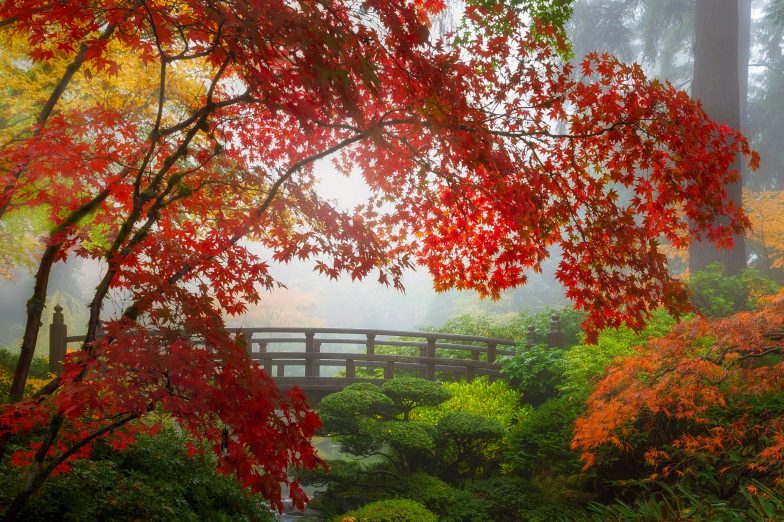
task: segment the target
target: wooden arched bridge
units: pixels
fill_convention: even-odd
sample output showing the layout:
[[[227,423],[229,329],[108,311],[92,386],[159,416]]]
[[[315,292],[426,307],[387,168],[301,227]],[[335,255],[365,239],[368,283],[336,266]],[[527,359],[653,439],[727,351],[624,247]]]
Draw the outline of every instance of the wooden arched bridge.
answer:
[[[385,330],[327,328],[251,328],[240,331],[250,357],[259,361],[282,389],[298,386],[313,400],[319,400],[323,395],[337,391],[354,382],[380,382],[401,374],[415,375],[432,380],[443,374],[470,380],[479,375],[499,376],[498,357],[515,353],[506,348],[514,346],[514,340],[440,333]]]
[[[498,357],[517,353],[510,349],[517,343],[509,339],[431,332],[335,328],[261,327],[232,329],[244,345],[250,357],[259,362],[283,390],[297,386],[303,390],[312,402],[318,402],[324,395],[338,391],[349,384],[357,382],[382,382],[400,374],[415,375],[432,380],[442,377],[471,380],[477,376],[488,375],[491,379],[500,376]],[[83,336],[68,336],[61,308],[57,305],[50,329],[50,371],[59,372],[69,343],[83,341]],[[554,315],[546,341],[549,346],[558,346],[561,337],[558,318]],[[535,343],[533,327],[529,327],[526,345],[531,346]]]

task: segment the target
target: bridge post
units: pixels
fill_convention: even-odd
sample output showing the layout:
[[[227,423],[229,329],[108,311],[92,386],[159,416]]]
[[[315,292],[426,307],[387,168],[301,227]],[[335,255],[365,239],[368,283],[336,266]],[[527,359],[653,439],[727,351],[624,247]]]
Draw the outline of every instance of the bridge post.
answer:
[[[427,345],[424,356],[431,359],[436,357],[436,338],[432,337],[427,337]],[[426,367],[425,378],[431,380],[435,379],[435,361],[428,361]]]
[[[243,329],[238,331],[235,337],[235,341],[237,345],[244,348],[248,356],[252,361],[252,333],[249,334],[248,331]]]
[[[49,353],[49,372],[59,374],[63,371],[64,360],[67,350],[67,344],[66,340],[67,334],[67,326],[64,321],[63,309],[58,303],[54,308],[53,320],[50,326]]]
[[[314,340],[315,332],[305,332],[305,351],[308,355],[317,353],[317,348]],[[317,377],[318,373],[316,370],[316,366],[312,357],[308,356],[305,362],[305,377]]]
[[[391,361],[387,361],[384,370],[384,379],[386,380],[394,379],[395,367],[394,361],[389,360]]]
[[[366,354],[369,355],[374,355],[375,353],[375,340],[376,334],[370,333],[367,334],[366,349]]]
[[[475,367],[469,363],[466,368],[466,379],[469,381],[473,380],[475,376]],[[480,351],[472,351],[471,356],[471,361],[474,363],[478,363],[480,360]]]
[[[529,349],[534,347],[536,343],[536,334],[534,325],[529,325],[527,329],[525,347]]]
[[[564,342],[563,334],[562,334],[559,315],[554,312],[551,316],[550,328],[547,337],[547,344],[549,348],[563,348]]]
[[[312,360],[314,376],[318,377],[320,376],[320,372],[322,359],[314,359]],[[320,353],[321,347],[321,341],[318,340],[314,340],[314,353]]]
[[[347,359],[346,362],[346,377],[349,378],[354,378],[355,376],[355,363],[354,359]]]
[[[487,362],[491,364],[495,363],[496,359],[497,351],[497,344],[493,342],[488,342],[487,345],[488,350],[487,353]]]
[[[263,367],[266,373],[271,376],[271,360],[265,355],[267,352],[267,341],[261,341],[257,344],[259,344],[260,363]]]

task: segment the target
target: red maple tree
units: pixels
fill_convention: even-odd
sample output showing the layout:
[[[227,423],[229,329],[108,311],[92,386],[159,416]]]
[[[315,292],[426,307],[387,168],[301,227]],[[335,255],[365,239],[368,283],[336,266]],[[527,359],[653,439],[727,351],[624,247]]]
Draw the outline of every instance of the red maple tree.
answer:
[[[557,274],[577,306],[588,310],[588,332],[625,322],[638,327],[660,303],[676,314],[687,306],[683,287],[668,275],[658,240],[684,245],[691,233],[726,244],[748,221],[726,196],[725,185],[738,177],[729,167],[738,152],[757,162],[740,133],[713,123],[687,95],[607,56],[589,55],[577,72],[561,59],[563,42],[557,30],[530,20],[523,8],[491,2],[468,3],[461,29],[441,37],[430,34],[430,16],[445,9],[442,2],[377,1],[177,0],[46,1],[10,0],[0,4],[0,31],[26,40],[33,63],[67,59],[67,67],[27,129],[0,149],[0,217],[30,206],[45,208],[52,226],[35,277],[11,400],[0,416],[3,447],[15,436],[43,426],[45,434],[11,457],[15,464],[30,462],[30,479],[6,515],[11,520],[49,474],[85,453],[96,438],[145,428],[139,418],[164,410],[195,435],[211,441],[224,471],[236,472],[244,484],[266,494],[277,507],[288,465],[318,466],[308,440],[319,423],[298,394],[283,397],[223,330],[222,315],[240,313],[259,298],[258,288],[275,285],[265,262],[247,250],[245,238],[263,244],[278,262],[310,258],[325,276],[369,277],[399,287],[403,270],[419,263],[431,271],[437,288],[473,289],[488,297],[526,281],[525,270],[537,270],[555,246],[564,254]],[[73,255],[99,260],[105,268],[90,305],[86,339],[79,354],[69,357],[65,373],[31,399],[22,397],[39,330],[52,267]],[[156,106],[144,114],[127,114],[96,99],[77,106],[62,104],[79,71],[89,78],[120,74],[123,57],[157,67]],[[359,169],[372,192],[368,202],[348,212],[319,197],[313,163],[327,157],[346,172]],[[170,76],[191,66],[203,88],[185,104],[171,95]],[[103,318],[106,335],[97,337],[103,305],[114,295],[130,303],[120,315]],[[297,504],[305,501],[296,484],[291,485]]]
[[[723,319],[711,319],[699,316],[679,324],[665,337],[650,341],[633,356],[615,361],[587,401],[587,411],[576,422],[572,447],[580,450],[587,468],[603,462],[604,455],[625,455],[637,463],[632,468],[655,479],[681,480],[708,474],[723,486],[728,497],[744,486],[754,489],[752,479],[778,485],[784,484],[784,417],[781,413],[781,394],[784,375],[784,291],[765,299],[759,310],[739,313]]]

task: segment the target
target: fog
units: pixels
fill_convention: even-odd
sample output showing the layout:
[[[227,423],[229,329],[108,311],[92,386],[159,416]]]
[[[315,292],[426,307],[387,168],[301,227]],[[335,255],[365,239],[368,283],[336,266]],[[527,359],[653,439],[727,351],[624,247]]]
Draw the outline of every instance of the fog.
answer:
[[[286,287],[262,292],[261,302],[250,306],[246,314],[226,318],[229,326],[258,327],[266,326],[335,327],[414,330],[441,325],[450,318],[465,314],[489,314],[500,318],[524,310],[537,311],[566,303],[561,287],[553,276],[555,262],[547,263],[542,274],[532,274],[529,285],[503,293],[501,300],[480,299],[475,292],[434,292],[431,277],[423,269],[407,271],[403,279],[405,292],[377,283],[372,276],[362,281],[353,281],[346,276],[334,281],[314,271],[309,262],[270,263],[272,276]],[[67,263],[56,265],[50,285],[45,322],[51,319],[52,307],[57,304],[62,305],[71,336],[81,334],[87,317],[87,305],[105,268],[99,263],[72,257]],[[23,304],[32,291],[32,273],[20,269],[15,271],[12,280],[0,280],[0,345],[13,350],[18,346],[23,330],[25,315]],[[367,196],[367,188],[359,176],[345,177],[324,160],[316,169],[320,179],[319,192],[342,208],[351,208]],[[116,296],[106,302],[102,316],[110,317],[118,315],[127,304]],[[45,352],[48,341],[47,328],[42,328],[38,348]],[[251,249],[268,260],[270,255],[251,243]]]

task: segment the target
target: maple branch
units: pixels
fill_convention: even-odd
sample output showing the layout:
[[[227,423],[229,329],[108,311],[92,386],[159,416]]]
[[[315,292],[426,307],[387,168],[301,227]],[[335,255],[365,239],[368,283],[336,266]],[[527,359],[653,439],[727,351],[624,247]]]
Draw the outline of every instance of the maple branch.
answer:
[[[764,348],[760,352],[748,353],[741,355],[737,359],[744,360],[763,357],[767,355],[776,354],[784,354],[784,346],[773,346]]]
[[[63,463],[69,458],[75,454],[82,448],[98,438],[119,428],[132,421],[141,417],[143,413],[136,412],[125,415],[114,422],[92,433],[88,436],[82,439],[70,448],[48,466],[45,471],[46,475],[50,474],[58,466]],[[147,408],[147,412],[152,411],[152,404]]]
[[[115,430],[140,417],[142,413],[131,413],[96,431],[82,439],[45,467],[42,466],[48,449],[52,445],[63,422],[63,418],[60,413],[53,419],[58,421],[50,426],[50,430],[45,440],[35,456],[32,468],[29,474],[24,488],[18,492],[5,514],[4,521],[8,522],[15,521],[31,496],[35,494],[55,469],[84,447],[100,437]]]
[[[225,23],[225,15],[218,10],[213,8],[217,12],[221,18],[218,24],[217,30],[212,42],[208,48],[199,52],[191,54],[187,54],[187,41],[186,43],[186,47],[181,53],[170,58],[170,61],[187,60],[195,59],[210,56],[216,51],[221,41],[223,28]]]
[[[552,133],[545,130],[541,130],[526,132],[515,132],[499,130],[489,130],[490,133],[497,136],[513,138],[518,138],[542,136],[552,138],[561,138],[573,140],[600,136],[618,129],[618,128],[626,126],[636,127],[636,122],[620,120],[607,127],[603,127],[595,131],[575,134]]]
[[[144,168],[140,168],[134,184],[134,195],[132,209],[120,228],[119,233],[104,256],[108,264],[107,272],[97,286],[89,307],[90,315],[82,348],[88,350],[94,340],[100,319],[100,312],[112,281],[119,270],[118,261],[115,256],[132,233],[134,227],[140,218],[143,206],[155,197],[155,193],[165,176],[171,169],[187,152],[191,142],[199,130],[203,128],[209,115],[215,108],[212,98],[215,89],[230,60],[228,55],[213,78],[207,94],[207,106],[211,110],[204,111],[188,132],[174,153],[165,158],[162,165],[145,191],[141,193],[141,182]],[[126,256],[147,236],[153,225],[159,218],[158,211],[163,200],[158,193],[158,199],[148,211],[149,220],[133,236],[122,252]],[[171,178],[164,195],[175,183]],[[151,147],[145,160],[149,162],[152,152]],[[151,139],[153,148],[158,139]],[[166,78],[162,73],[162,79]]]
[[[167,136],[183,130],[191,125],[200,118],[202,117],[205,112],[226,107],[242,102],[254,103],[260,101],[253,98],[248,90],[244,93],[235,97],[208,104],[196,110],[187,118],[176,124],[169,127],[165,127],[159,131],[159,136]]]
[[[305,166],[330,155],[367,137],[371,131],[364,132],[343,140],[329,148],[301,159],[290,166],[273,184],[269,190],[263,202],[257,207],[253,213],[254,218],[258,219],[265,213],[278,193],[282,185],[297,171]],[[144,310],[155,294],[151,294],[142,299],[138,299],[124,310],[122,318],[134,322]],[[198,266],[193,263],[187,262],[165,281],[168,286],[174,285]],[[236,232],[229,241],[231,245],[235,244],[247,234],[247,230],[240,232]],[[202,263],[215,259],[216,255],[211,255],[202,258],[197,262]]]

